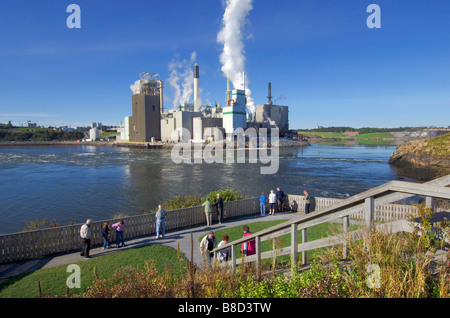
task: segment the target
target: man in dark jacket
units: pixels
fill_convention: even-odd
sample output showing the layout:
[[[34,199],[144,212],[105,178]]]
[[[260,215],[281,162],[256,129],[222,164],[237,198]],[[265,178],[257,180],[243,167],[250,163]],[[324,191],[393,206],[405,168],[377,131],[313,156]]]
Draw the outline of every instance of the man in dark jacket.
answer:
[[[216,207],[218,215],[218,220],[219,224],[221,224],[223,212],[223,200],[220,196],[220,194],[217,194],[216,200],[214,204],[215,208]]]
[[[282,212],[284,209],[284,196],[285,196],[283,191],[279,188],[277,188],[276,196],[278,208],[279,212]]]

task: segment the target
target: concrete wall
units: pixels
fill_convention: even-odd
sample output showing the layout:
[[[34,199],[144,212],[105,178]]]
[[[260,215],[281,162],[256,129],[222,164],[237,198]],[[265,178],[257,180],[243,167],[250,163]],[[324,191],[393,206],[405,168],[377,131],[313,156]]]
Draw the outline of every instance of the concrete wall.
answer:
[[[175,127],[178,132],[179,130],[180,138],[183,138],[182,130],[183,128],[187,129],[190,133],[190,139],[194,138],[193,137],[193,118],[202,116],[202,112],[193,112],[177,111],[173,113],[173,115],[175,119]]]
[[[165,118],[161,119],[161,140],[166,142],[168,141],[172,141],[177,142],[179,138],[172,138],[172,133],[176,128],[175,124],[175,120],[176,119],[167,117],[168,118]]]
[[[221,118],[203,117],[195,117],[197,118],[193,118],[193,139],[199,141],[199,140],[203,140],[205,135],[205,131],[207,131],[210,136],[212,131],[211,128],[222,128],[223,124],[223,119]]]

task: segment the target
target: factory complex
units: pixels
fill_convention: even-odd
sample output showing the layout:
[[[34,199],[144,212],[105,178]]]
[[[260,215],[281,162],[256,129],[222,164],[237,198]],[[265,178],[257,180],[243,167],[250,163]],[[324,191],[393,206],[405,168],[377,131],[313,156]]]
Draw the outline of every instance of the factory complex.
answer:
[[[199,66],[195,63],[194,70],[194,102],[181,105],[174,109],[164,110],[163,90],[164,86],[162,81],[158,79],[159,74],[145,73],[140,74],[140,79],[130,86],[133,93],[132,98],[132,116],[125,117],[123,126],[118,129],[120,136],[116,141],[134,143],[154,143],[158,142],[169,143],[189,142],[196,143],[201,143],[213,141],[218,132],[229,141],[234,139],[237,131],[244,132],[250,128],[257,132],[262,128],[270,129],[277,128],[281,135],[289,133],[289,111],[288,106],[274,105],[271,94],[271,83],[268,84],[268,98],[267,103],[258,105],[254,107],[248,107],[246,94],[244,89],[230,89],[230,79],[227,79],[227,87],[224,107],[219,104],[213,106],[207,105],[201,105],[200,98],[199,75]]]

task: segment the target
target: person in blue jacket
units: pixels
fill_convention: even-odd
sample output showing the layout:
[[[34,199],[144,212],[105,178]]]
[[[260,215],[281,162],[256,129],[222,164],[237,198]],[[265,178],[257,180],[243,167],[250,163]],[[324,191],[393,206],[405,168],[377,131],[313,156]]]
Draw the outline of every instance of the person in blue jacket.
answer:
[[[259,199],[260,201],[260,210],[261,216],[264,216],[266,211],[266,206],[267,198],[264,191],[263,193],[262,191],[262,194]]]

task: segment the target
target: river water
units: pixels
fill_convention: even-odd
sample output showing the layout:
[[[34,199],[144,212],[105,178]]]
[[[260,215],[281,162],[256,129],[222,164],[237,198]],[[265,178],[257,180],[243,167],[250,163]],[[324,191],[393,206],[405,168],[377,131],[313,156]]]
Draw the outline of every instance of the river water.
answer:
[[[262,191],[268,192],[279,187],[286,193],[299,194],[305,189],[314,196],[345,198],[390,181],[401,178],[387,162],[390,156],[395,150],[395,146],[354,146],[314,144],[308,147],[296,148],[280,148],[279,170],[274,175],[261,175],[260,168],[265,164],[231,163],[176,164],[171,160],[171,150],[153,150],[81,145],[75,146],[0,147],[0,215],[1,219],[0,234],[23,230],[26,222],[37,219],[55,219],[58,225],[67,225],[72,221],[82,223],[88,218],[99,220],[111,218],[117,215],[137,215],[156,208],[158,203],[177,195],[204,195],[218,189],[232,188],[249,197],[259,196]]]

